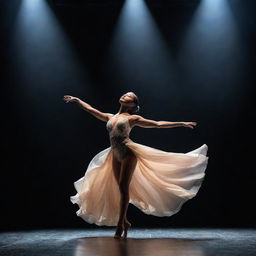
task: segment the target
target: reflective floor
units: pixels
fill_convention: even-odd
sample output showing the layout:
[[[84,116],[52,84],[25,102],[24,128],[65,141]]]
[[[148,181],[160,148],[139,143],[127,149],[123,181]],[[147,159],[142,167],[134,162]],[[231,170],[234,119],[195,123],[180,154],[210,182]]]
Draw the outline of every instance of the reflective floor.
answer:
[[[237,255],[242,256],[256,256],[256,229],[207,229],[203,228],[195,229],[182,229],[178,228],[170,229],[141,229],[131,228],[126,240],[118,240],[113,238],[115,229],[109,229],[66,230],[38,230],[22,232],[4,232],[0,233],[0,256],[6,255],[10,256],[14,255],[25,256],[35,255],[39,256],[44,255],[59,255],[63,256],[67,255],[82,256],[94,255],[97,256],[103,255],[120,256],[118,255],[127,256],[132,255],[145,256],[143,255],[152,256],[162,255],[175,256],[210,256],[226,256],[230,255],[235,256]]]

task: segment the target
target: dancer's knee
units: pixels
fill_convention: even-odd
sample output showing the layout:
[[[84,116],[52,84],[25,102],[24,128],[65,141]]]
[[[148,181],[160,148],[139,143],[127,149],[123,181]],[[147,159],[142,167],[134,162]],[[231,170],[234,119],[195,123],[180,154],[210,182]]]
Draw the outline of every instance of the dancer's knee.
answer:
[[[129,196],[129,192],[128,188],[125,183],[120,182],[119,184],[119,188],[121,195],[121,196],[125,197]]]

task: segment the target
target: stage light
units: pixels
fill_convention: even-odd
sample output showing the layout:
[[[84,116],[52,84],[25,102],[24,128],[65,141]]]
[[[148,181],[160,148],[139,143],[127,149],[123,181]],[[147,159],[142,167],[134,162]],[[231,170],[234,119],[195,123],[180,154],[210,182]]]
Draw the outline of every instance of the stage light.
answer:
[[[216,104],[215,98],[211,96],[215,94],[222,103],[234,100],[239,93],[239,89],[236,85],[243,76],[244,58],[245,57],[243,44],[240,34],[227,0],[203,0],[199,6],[187,30],[180,48],[179,59],[179,64],[182,68],[182,72],[187,75],[183,77],[188,85],[188,92],[197,90],[201,92],[192,96],[196,100],[210,104],[209,100]]]
[[[57,19],[45,0],[23,0],[16,18],[10,46],[12,50],[12,55],[11,62],[17,71],[16,75],[20,75],[24,84],[29,87],[29,90],[38,89],[42,90],[42,94],[46,94],[49,93],[47,87],[52,89],[65,86],[67,80],[73,81],[73,86],[77,85],[79,80],[84,75],[77,57],[69,41]],[[78,81],[74,84],[74,79]]]
[[[154,98],[156,95],[156,83],[158,86],[157,91],[166,88],[170,83],[170,78],[172,75],[172,62],[165,42],[147,6],[143,0],[126,0],[120,14],[119,19],[113,34],[113,38],[111,43],[110,54],[108,57],[108,66],[112,68],[113,72],[112,76],[114,76],[123,87],[127,88],[136,87],[136,90],[145,90],[141,86],[141,84],[148,84],[148,94],[151,94]]]

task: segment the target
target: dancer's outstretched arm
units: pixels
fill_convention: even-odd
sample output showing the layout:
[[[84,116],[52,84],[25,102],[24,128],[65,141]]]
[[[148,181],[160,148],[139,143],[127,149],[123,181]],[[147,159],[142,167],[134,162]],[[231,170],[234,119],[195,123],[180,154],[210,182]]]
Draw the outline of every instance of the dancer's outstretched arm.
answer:
[[[66,103],[71,102],[77,102],[81,108],[85,110],[100,120],[106,122],[114,115],[110,113],[104,113],[93,107],[89,104],[76,97],[71,96],[69,95],[65,95],[63,99]]]
[[[170,128],[183,126],[184,127],[194,128],[197,124],[196,122],[178,122],[160,121],[156,121],[148,119],[146,119],[141,116],[137,115],[133,115],[132,122],[134,126],[139,126],[145,128]]]

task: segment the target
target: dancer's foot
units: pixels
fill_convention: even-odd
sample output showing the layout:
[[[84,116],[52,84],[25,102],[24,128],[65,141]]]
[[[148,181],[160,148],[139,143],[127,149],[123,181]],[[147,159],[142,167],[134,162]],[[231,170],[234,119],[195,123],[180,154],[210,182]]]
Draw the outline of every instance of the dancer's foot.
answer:
[[[121,239],[122,238],[122,234],[124,230],[124,225],[117,225],[116,232],[114,236],[114,238]]]
[[[127,234],[128,230],[131,226],[131,223],[127,220],[125,220],[124,227],[124,232],[123,239],[126,239],[127,238]]]

